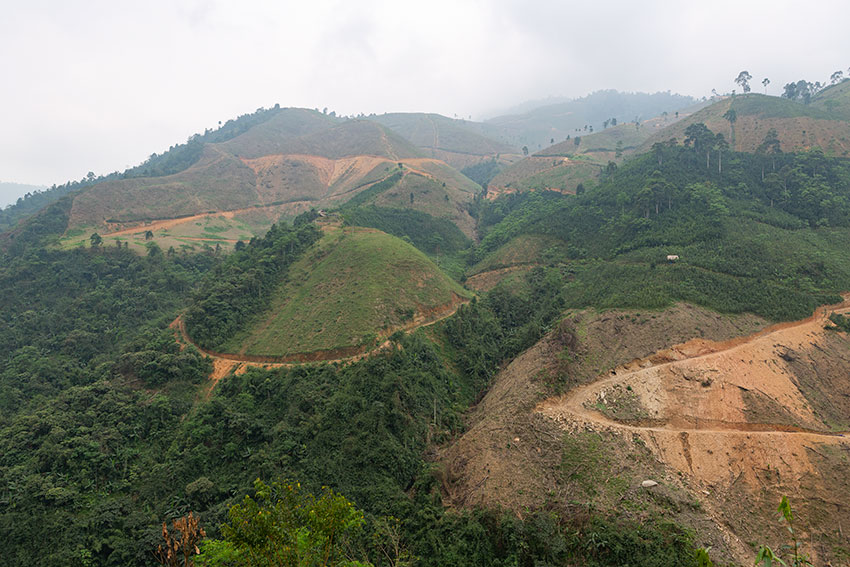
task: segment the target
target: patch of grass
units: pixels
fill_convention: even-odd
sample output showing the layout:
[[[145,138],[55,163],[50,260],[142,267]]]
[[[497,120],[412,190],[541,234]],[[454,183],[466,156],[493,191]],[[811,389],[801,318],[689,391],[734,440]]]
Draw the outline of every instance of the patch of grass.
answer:
[[[622,422],[633,422],[647,419],[649,415],[636,393],[629,387],[624,387],[620,384],[616,384],[605,391],[605,398],[600,397],[595,406],[597,410],[610,419]]]
[[[598,496],[600,486],[608,475],[608,468],[611,463],[611,457],[606,453],[604,440],[598,433],[588,432],[564,435],[561,465],[561,472],[565,481],[576,484],[584,491],[587,496]]]
[[[469,269],[469,273],[473,274],[516,265],[529,264],[551,264],[558,261],[564,261],[568,257],[566,243],[554,237],[543,235],[529,234],[518,236],[490,253],[482,260]]]
[[[449,305],[457,296],[468,297],[469,293],[443,273],[421,252],[402,240],[378,231],[360,228],[332,229],[292,266],[286,283],[277,292],[269,309],[249,326],[249,330],[229,341],[224,348],[229,352],[244,352],[254,355],[283,355],[354,346],[373,343],[377,334],[383,335],[419,314],[426,314],[429,310]]]
[[[390,189],[399,182],[404,175],[402,171],[396,171],[385,178],[357,194],[343,205],[342,209],[347,210],[369,202],[382,193]]]

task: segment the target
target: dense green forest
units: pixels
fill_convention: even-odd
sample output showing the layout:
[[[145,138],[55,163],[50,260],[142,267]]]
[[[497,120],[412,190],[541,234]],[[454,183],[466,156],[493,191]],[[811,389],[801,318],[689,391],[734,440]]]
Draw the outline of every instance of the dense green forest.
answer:
[[[829,158],[817,150],[796,154],[767,153],[744,154],[716,148],[716,137],[701,125],[695,132],[711,140],[690,141],[688,146],[662,145],[618,168],[612,167],[598,187],[576,197],[550,193],[522,193],[479,205],[480,245],[471,252],[476,262],[520,234],[546,234],[567,242],[569,257],[563,260],[571,279],[563,290],[566,306],[659,308],[676,301],[690,301],[724,312],[753,312],[778,321],[808,316],[816,305],[839,300],[837,294],[850,286],[850,256],[845,245],[850,224],[848,187],[850,183],[850,165],[844,160]],[[676,263],[666,263],[667,254],[680,256]]]
[[[422,212],[409,209],[398,209],[370,206],[362,206],[344,209],[343,218],[350,225],[376,228],[394,236],[405,237],[416,247],[429,254],[451,254],[468,248],[472,244],[454,223],[447,219],[437,218]]]
[[[804,316],[850,287],[850,252],[847,248],[850,165],[817,152],[736,154],[702,130],[694,130],[687,146],[664,145],[617,168],[611,166],[601,183],[580,196],[530,192],[473,204],[482,241],[474,245],[453,229],[424,215],[359,206],[344,211],[346,220],[403,236],[428,253],[453,253],[469,267],[522,234],[544,234],[565,241],[568,256],[546,260],[515,283],[497,286],[431,329],[392,335],[393,348],[358,362],[247,370],[207,389],[211,362],[191,347],[181,351],[168,325],[183,312],[203,344],[216,345],[259,309],[290,264],[318,235],[309,212],[290,226],[283,223],[228,256],[166,254],[153,245],[144,257],[104,244],[63,252],[50,245],[67,224],[69,201],[59,200],[2,239],[0,281],[5,297],[0,309],[0,531],[7,565],[153,565],[163,522],[194,512],[212,543],[201,545],[210,564],[227,565],[227,553],[249,548],[250,537],[233,527],[240,515],[290,496],[310,505],[350,505],[348,542],[356,558],[387,566],[401,557],[385,554],[392,540],[416,565],[696,565],[693,534],[658,514],[638,523],[624,515],[586,510],[572,517],[544,504],[518,517],[498,510],[445,511],[440,496],[440,474],[427,459],[428,450],[463,431],[462,413],[482,395],[501,365],[537,342],[570,307],[661,307],[682,299],[724,311],[749,311],[777,320]],[[679,255],[678,263],[666,263],[667,254]]]
[[[314,225],[307,223],[297,228],[274,224],[265,237],[252,239],[248,245],[230,256],[220,265],[215,268],[211,276],[205,279],[196,292],[191,306],[185,313],[184,318],[195,342],[205,348],[216,349],[240,331],[251,316],[261,311],[269,300],[288,267],[312,244],[320,238],[320,232]]]

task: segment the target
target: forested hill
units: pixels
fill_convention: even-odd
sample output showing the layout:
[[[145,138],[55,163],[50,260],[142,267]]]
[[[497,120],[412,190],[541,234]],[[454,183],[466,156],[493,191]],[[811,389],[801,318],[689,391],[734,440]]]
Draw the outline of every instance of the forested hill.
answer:
[[[729,494],[698,490],[685,475],[670,474],[642,440],[558,423],[535,411],[542,402],[616,369],[614,358],[593,344],[640,343],[630,351],[616,351],[627,362],[673,345],[663,323],[656,348],[634,339],[678,309],[678,336],[703,338],[690,313],[708,326],[735,312],[763,324],[806,317],[819,305],[837,302],[850,285],[850,163],[821,151],[781,152],[771,135],[760,153],[735,152],[704,123],[688,124],[681,144],[659,143],[625,163],[607,165],[599,183],[576,195],[543,190],[487,199],[432,178],[431,158],[382,158],[371,185],[332,211],[311,210],[227,248],[196,250],[163,247],[152,237],[137,254],[117,240],[82,235],[85,246],[60,247],[75,205],[71,196],[62,198],[4,237],[0,280],[0,523],[6,565],[151,565],[164,523],[193,514],[206,532],[199,545],[207,565],[232,565],[249,556],[273,553],[262,541],[385,565],[684,565],[703,565],[695,548],[709,545],[721,560],[733,560],[724,536],[768,533],[766,527],[714,521],[707,504],[727,503]],[[238,335],[248,327],[264,340],[278,330],[319,338],[330,328],[362,347],[361,358],[326,364],[255,363],[226,367],[176,337],[179,315],[188,316],[190,333],[204,345],[245,351]],[[437,465],[446,448],[483,422],[466,419],[471,406],[499,411],[481,458],[489,464],[478,470]],[[476,505],[461,487],[492,487],[504,457],[525,475],[504,475],[490,495],[504,508]],[[828,558],[841,556],[831,545],[832,517],[825,514],[807,520]],[[377,148],[413,148],[376,125],[356,123],[342,134],[368,129]],[[344,307],[357,304],[377,313],[373,329],[348,329]],[[449,296],[461,300],[452,315],[417,326],[411,315],[445,306]],[[750,396],[753,422],[783,415],[781,404]],[[470,218],[480,240],[471,239],[451,220],[454,213]],[[843,454],[823,451],[811,468],[842,462]],[[839,407],[828,410],[835,432],[849,429]],[[662,482],[654,493],[642,486],[647,470]],[[770,358],[793,364],[794,355],[783,350]],[[385,267],[360,278],[357,269],[374,265]],[[639,407],[630,417],[638,424],[648,419]],[[320,134],[299,134],[301,144],[316,140]],[[776,509],[754,492],[758,508]],[[712,382],[700,376],[698,388],[708,392]],[[251,131],[238,143],[253,147]],[[624,412],[634,396],[622,393]],[[611,335],[593,335],[606,324]],[[629,468],[643,458],[647,469]],[[830,360],[841,371],[845,358]]]
[[[850,226],[850,164],[845,160],[829,158],[818,150],[793,154],[745,154],[715,148],[717,136],[700,123],[689,130],[688,146],[657,145],[654,152],[636,158],[619,168],[611,166],[598,187],[574,198],[546,191],[515,194],[485,205],[479,221],[482,238],[474,257],[480,260],[522,234],[546,234],[566,244],[575,280],[567,286],[574,305],[659,307],[677,300],[693,301],[726,312],[750,311],[776,320],[802,317],[850,286],[850,264],[843,242]],[[682,259],[675,265],[666,265],[664,259],[670,253]]]

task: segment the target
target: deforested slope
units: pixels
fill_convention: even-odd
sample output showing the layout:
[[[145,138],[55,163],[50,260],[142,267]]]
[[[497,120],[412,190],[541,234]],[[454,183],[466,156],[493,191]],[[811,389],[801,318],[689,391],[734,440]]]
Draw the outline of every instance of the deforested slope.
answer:
[[[615,117],[618,122],[639,122],[664,113],[671,115],[692,105],[696,102],[693,98],[666,92],[653,93],[625,93],[612,90],[602,90],[578,99],[540,106],[523,113],[495,117],[485,122],[490,137],[496,137],[519,147],[525,145],[533,151],[541,149],[556,141],[562,141],[568,136],[587,134],[590,127],[600,130],[605,122]]]
[[[412,145],[397,134],[374,122],[363,120],[347,120],[331,127],[318,129],[298,136],[280,135],[280,131],[273,128],[274,122],[266,123],[264,129],[255,128],[223,144],[226,150],[236,155],[249,158],[270,155],[315,155],[333,159],[361,155],[379,156],[394,159],[421,157],[420,152]]]
[[[815,104],[807,105],[783,98],[750,93],[720,99],[713,104],[653,135],[640,146],[639,151],[647,151],[657,142],[668,142],[671,138],[682,142],[686,137],[685,131],[691,124],[702,123],[715,132],[723,134],[734,150],[746,152],[757,152],[771,130],[776,131],[783,153],[818,148],[829,154],[840,157],[850,156],[850,122],[839,113]]]
[[[281,218],[290,219],[310,209],[334,209],[352,200],[386,207],[409,208],[454,222],[467,236],[472,236],[475,225],[466,208],[481,187],[441,160],[425,157],[414,145],[381,124],[363,120],[342,120],[304,109],[282,109],[231,138],[218,143],[195,143],[200,157],[189,167],[171,174],[115,177],[84,189],[74,197],[69,226],[61,245],[69,247],[87,243],[93,233],[121,240],[128,229],[137,229],[131,244],[139,250],[152,241],[165,249],[172,246],[189,250],[222,244],[199,228],[197,215],[224,215],[229,243],[261,234]],[[182,219],[184,223],[169,223],[170,232],[160,230],[158,222]],[[235,212],[241,218],[237,224],[229,221]],[[246,214],[254,208],[257,214]]]
[[[620,163],[641,148],[646,140],[662,132],[675,123],[686,118],[705,105],[697,104],[672,112],[665,112],[659,116],[633,122],[622,122],[596,130],[574,132],[564,140],[560,140],[505,168],[488,183],[488,195],[492,198],[501,194],[533,190],[555,190],[573,193],[580,184],[585,186],[595,183],[610,162]]]

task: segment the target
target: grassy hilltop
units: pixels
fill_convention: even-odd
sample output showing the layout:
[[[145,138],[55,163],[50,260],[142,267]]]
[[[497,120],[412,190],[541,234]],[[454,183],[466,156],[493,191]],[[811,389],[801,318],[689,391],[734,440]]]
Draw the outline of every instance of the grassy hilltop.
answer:
[[[268,308],[241,333],[223,345],[223,351],[253,355],[281,356],[365,345],[371,347],[380,335],[385,337],[400,328],[444,316],[471,295],[446,276],[422,253],[400,239],[373,229],[328,227],[323,237],[290,268],[286,281],[270,300]]]

